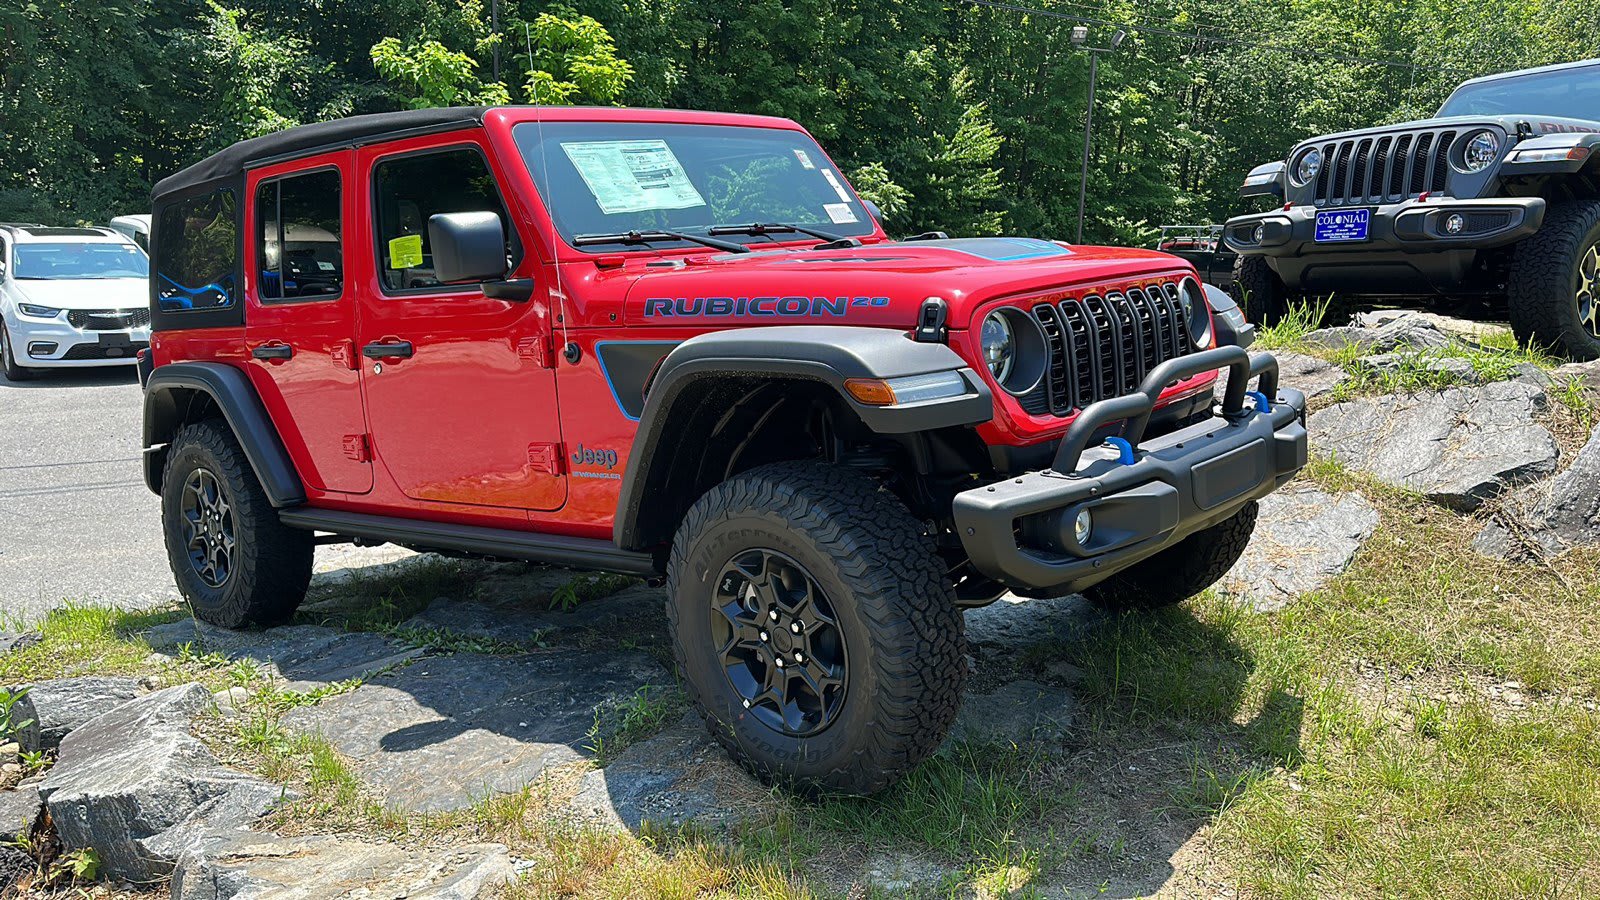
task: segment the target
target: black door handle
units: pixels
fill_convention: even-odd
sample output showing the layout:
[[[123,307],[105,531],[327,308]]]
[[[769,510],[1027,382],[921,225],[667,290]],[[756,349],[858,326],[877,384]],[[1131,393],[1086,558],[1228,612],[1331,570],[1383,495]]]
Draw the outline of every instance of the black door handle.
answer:
[[[294,352],[292,346],[285,344],[267,344],[256,346],[252,351],[252,356],[257,359],[264,360],[286,360],[292,358]]]
[[[363,347],[362,352],[365,357],[372,359],[409,358],[414,355],[414,349],[412,343],[408,341],[390,341],[369,343]]]

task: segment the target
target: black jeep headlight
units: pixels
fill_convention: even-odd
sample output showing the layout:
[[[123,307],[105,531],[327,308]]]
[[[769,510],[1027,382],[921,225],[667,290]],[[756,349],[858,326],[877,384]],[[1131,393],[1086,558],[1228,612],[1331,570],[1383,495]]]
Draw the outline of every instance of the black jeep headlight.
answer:
[[[1462,145],[1461,160],[1463,171],[1470,173],[1480,172],[1494,163],[1498,155],[1499,145],[1498,137],[1492,132],[1487,130],[1481,130],[1468,136]]]
[[[980,334],[980,342],[984,360],[996,382],[1009,393],[1018,396],[1034,389],[1042,379],[1048,355],[1043,331],[1031,315],[1018,308],[1006,307],[991,312],[984,318]]]
[[[1305,185],[1315,178],[1322,163],[1322,154],[1316,147],[1306,148],[1301,152],[1291,167],[1292,174],[1297,185]]]
[[[1180,286],[1179,293],[1182,310],[1190,338],[1197,349],[1207,348],[1211,339],[1211,318],[1208,304],[1200,284],[1192,278],[1185,278]]]

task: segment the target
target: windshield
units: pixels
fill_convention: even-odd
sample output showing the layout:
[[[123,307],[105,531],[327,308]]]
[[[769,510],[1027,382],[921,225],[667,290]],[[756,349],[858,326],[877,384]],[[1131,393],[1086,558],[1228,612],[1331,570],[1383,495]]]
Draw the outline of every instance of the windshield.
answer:
[[[1491,115],[1509,115],[1544,116],[1600,121],[1600,66],[1583,67],[1511,77],[1462,86],[1446,100],[1438,116]]]
[[[513,131],[516,143],[562,237],[570,244],[578,236],[667,230],[704,236],[715,225],[782,224],[809,227],[844,237],[869,235],[875,230],[869,215],[815,142],[802,132],[752,127],[641,123],[552,122],[519,124]],[[585,249],[607,252],[647,248],[637,244],[586,242]],[[727,234],[721,239],[749,244],[772,242],[773,237]],[[665,238],[648,242],[650,247],[692,246],[689,242]],[[795,241],[795,234],[780,234],[775,240]]]
[[[15,245],[13,277],[20,279],[53,280],[78,279],[140,278],[148,277],[148,258],[138,247],[127,244],[75,242],[42,243],[19,243]]]

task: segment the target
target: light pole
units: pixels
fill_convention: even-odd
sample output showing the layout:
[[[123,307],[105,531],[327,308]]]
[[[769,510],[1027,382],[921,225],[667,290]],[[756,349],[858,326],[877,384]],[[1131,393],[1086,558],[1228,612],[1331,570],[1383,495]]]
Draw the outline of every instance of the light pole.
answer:
[[[499,0],[491,0],[491,34],[494,39],[493,50],[492,77],[495,82],[500,82],[501,60],[499,14]]]
[[[1085,131],[1075,243],[1079,244],[1083,242],[1087,181],[1090,161],[1092,134],[1092,118],[1094,105],[1099,54],[1115,51],[1126,37],[1126,32],[1118,28],[1112,36],[1107,47],[1101,48],[1086,46],[1088,26],[1078,25],[1071,28],[1071,41],[1074,46],[1091,54],[1091,63],[1085,124]]]

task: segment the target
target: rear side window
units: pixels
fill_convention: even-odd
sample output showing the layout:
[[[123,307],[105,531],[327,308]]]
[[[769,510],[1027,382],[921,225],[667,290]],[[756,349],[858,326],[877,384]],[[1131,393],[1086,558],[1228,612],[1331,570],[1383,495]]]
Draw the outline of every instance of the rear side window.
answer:
[[[217,191],[168,205],[161,211],[157,235],[156,292],[160,309],[169,312],[228,309],[236,305],[235,274],[238,262],[239,244],[237,199],[232,188]]]
[[[515,235],[493,176],[482,153],[475,148],[456,148],[447,150],[381,160],[374,168],[374,199],[376,209],[379,268],[384,289],[389,292],[435,288],[440,286],[432,267],[432,254],[427,233],[428,218],[439,213],[486,211],[498,213],[508,235],[507,255],[513,267],[519,255]]]
[[[326,170],[263,182],[257,188],[254,247],[257,263],[257,290],[262,302],[337,298],[342,293],[343,263],[341,244],[341,188],[339,171]]]

